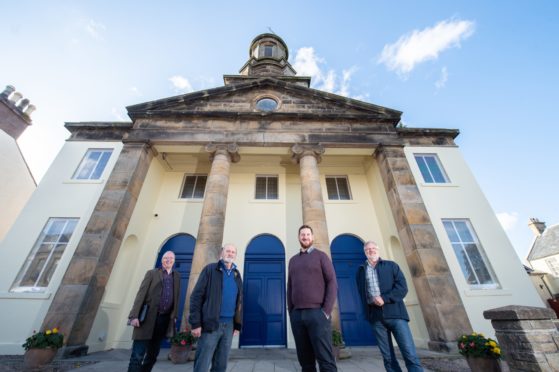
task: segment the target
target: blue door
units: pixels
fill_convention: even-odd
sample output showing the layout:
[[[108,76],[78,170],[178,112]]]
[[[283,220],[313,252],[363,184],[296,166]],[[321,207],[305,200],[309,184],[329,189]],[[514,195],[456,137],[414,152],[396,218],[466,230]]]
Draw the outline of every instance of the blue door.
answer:
[[[280,240],[268,233],[254,238],[250,243],[246,250],[243,280],[243,327],[240,337],[240,347],[286,347],[286,319],[285,290],[285,255],[283,246]]]
[[[338,283],[338,300],[340,311],[340,319],[344,342],[349,346],[357,346],[376,345],[372,327],[366,318],[363,306],[360,300],[355,279],[358,267],[365,262],[366,258],[363,249],[363,242],[359,239],[351,235],[340,235],[334,239],[331,245],[332,258]]]
[[[173,251],[175,254],[175,265],[174,269],[180,273],[181,277],[180,285],[179,308],[177,323],[177,328],[180,329],[182,318],[190,271],[191,270],[192,260],[196,240],[191,235],[185,234],[179,234],[169,239],[160,250],[155,267],[161,267],[161,257],[168,251]],[[167,340],[162,346],[168,347]]]

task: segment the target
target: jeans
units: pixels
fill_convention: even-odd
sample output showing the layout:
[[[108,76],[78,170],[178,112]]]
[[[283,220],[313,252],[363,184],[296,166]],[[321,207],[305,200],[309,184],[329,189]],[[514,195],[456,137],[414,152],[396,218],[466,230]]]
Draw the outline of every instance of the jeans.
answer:
[[[150,372],[157,359],[160,349],[161,341],[165,338],[169,323],[170,318],[170,314],[158,314],[156,320],[153,333],[152,338],[147,340],[133,340],[132,352],[128,368],[128,372]]]
[[[316,372],[316,363],[317,361],[321,372],[336,372],[337,368],[332,351],[332,330],[330,321],[319,307],[318,309],[295,309],[290,312],[290,316],[291,326],[296,346],[298,360],[302,368],[302,372]]]
[[[234,329],[233,326],[233,321],[226,323],[220,323],[219,328],[212,332],[203,332],[197,343],[196,355],[194,363],[193,372],[208,372],[211,363],[211,372],[224,372],[226,371],[229,352],[231,347]]]
[[[391,372],[400,372],[402,371],[395,356],[391,335],[395,338],[405,362],[408,371],[420,372],[424,371],[417,356],[415,347],[409,326],[407,321],[403,319],[384,319],[384,320],[372,322],[373,327],[379,348],[382,355],[386,371]]]

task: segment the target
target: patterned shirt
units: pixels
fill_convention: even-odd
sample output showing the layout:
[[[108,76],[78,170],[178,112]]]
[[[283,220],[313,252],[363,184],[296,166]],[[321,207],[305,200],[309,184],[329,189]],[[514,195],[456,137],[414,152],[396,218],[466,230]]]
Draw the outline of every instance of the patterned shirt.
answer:
[[[162,274],[162,290],[159,305],[158,312],[161,314],[167,314],[171,312],[173,305],[173,272],[168,273],[167,270],[161,270]]]
[[[379,285],[378,277],[377,272],[375,267],[374,267],[367,261],[366,277],[367,281],[367,302],[372,305],[373,301],[373,297],[381,295]]]

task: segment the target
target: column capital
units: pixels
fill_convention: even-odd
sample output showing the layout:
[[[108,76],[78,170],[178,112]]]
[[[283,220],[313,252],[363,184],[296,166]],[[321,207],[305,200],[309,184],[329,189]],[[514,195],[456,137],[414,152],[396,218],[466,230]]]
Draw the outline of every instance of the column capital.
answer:
[[[321,155],[324,154],[325,150],[324,146],[317,144],[296,144],[291,147],[292,155],[292,161],[295,163],[299,163],[300,159],[305,156],[311,156],[315,157],[318,163],[321,161]]]
[[[210,143],[205,146],[205,150],[210,153],[210,161],[213,161],[215,155],[219,154],[223,154],[227,156],[232,163],[237,163],[240,159],[240,155],[238,152],[238,145],[235,143],[227,143],[229,144],[221,143]]]

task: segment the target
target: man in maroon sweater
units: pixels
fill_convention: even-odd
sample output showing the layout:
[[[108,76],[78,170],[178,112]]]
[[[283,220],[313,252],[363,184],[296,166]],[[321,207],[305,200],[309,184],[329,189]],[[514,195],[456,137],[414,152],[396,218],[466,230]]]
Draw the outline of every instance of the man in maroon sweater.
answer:
[[[302,372],[316,372],[316,364],[317,360],[321,372],[327,372],[338,371],[332,351],[332,332],[330,320],[337,292],[337,284],[336,277],[332,262],[325,253],[313,247],[313,232],[311,227],[305,224],[299,228],[299,240],[301,247],[300,253],[290,259],[288,271],[287,296],[289,314],[297,351],[298,360],[302,368]]]

